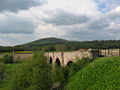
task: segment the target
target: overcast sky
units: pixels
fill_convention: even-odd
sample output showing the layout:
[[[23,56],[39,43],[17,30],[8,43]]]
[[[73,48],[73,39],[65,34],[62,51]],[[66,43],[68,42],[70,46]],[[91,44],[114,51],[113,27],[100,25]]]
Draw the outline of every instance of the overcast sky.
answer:
[[[0,0],[0,46],[6,46],[10,45],[14,42],[15,45],[24,43],[42,38],[49,37],[53,37],[64,38],[70,40],[77,40],[81,41],[88,40],[103,40],[116,39],[120,39],[120,0]]]

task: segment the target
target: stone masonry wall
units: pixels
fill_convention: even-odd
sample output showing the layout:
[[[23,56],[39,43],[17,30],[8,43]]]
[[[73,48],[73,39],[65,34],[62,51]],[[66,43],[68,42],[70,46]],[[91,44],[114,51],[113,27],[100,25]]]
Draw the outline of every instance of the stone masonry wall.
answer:
[[[56,62],[57,57],[59,59],[62,66],[67,65],[67,64],[69,61],[76,62],[77,59],[81,59],[87,57],[91,58],[92,57],[90,52],[86,51],[86,52],[77,51],[74,51],[70,52],[57,52],[47,53],[48,59],[49,60],[51,56],[53,63],[57,63]]]

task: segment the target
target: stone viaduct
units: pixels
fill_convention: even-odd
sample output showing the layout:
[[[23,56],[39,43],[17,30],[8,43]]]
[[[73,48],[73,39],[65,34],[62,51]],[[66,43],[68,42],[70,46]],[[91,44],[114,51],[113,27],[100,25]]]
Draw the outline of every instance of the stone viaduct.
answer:
[[[87,58],[88,56],[88,58],[103,57],[119,56],[120,56],[120,49],[106,49],[102,50],[92,49],[80,49],[82,50],[67,52],[51,52],[46,54],[48,58],[49,62],[49,63],[54,64],[55,63],[59,65],[60,66],[64,66],[69,65],[69,64],[77,61],[77,59]]]
[[[76,62],[77,59],[88,58],[86,57],[92,58],[92,56],[91,52],[87,51],[81,52],[83,51],[74,51],[70,52],[51,52],[46,54],[48,58],[49,62],[49,63],[54,64],[55,63],[60,66],[65,66],[70,64],[71,63]]]

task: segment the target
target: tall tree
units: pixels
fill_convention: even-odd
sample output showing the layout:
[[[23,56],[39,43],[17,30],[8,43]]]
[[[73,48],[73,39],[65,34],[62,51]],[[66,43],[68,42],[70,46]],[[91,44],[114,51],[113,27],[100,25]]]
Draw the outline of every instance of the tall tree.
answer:
[[[50,90],[52,86],[51,73],[51,66],[47,63],[47,59],[44,55],[44,53],[36,53],[33,58],[33,59],[28,62],[27,62],[20,67],[18,68],[22,68],[18,70],[18,71],[14,76],[12,81],[10,82],[12,83],[10,87],[11,87],[11,90]]]

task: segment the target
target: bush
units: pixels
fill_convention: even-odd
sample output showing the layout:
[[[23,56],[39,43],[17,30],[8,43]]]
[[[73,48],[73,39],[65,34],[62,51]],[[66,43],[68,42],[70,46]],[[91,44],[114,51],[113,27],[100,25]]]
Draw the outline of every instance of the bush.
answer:
[[[52,86],[51,71],[51,66],[47,63],[47,59],[44,55],[44,53],[36,53],[33,58],[29,61],[26,62],[21,65],[21,67],[19,67],[18,72],[16,72],[13,76],[12,80],[11,81],[12,84],[10,86],[11,90],[50,90]]]
[[[69,78],[76,74],[76,73],[87,65],[93,61],[94,61],[94,59],[86,58],[82,59],[77,61],[78,62],[72,63],[73,64],[69,67],[68,71],[69,69],[68,73],[69,71],[68,78]]]
[[[63,73],[63,68],[58,66],[55,66],[54,69],[53,74],[52,72],[53,82],[60,82],[61,83],[65,81],[64,72]]]
[[[0,62],[0,84],[1,84],[5,77],[5,68],[4,63]]]
[[[12,63],[13,63],[13,55],[11,54],[7,54],[3,56],[2,61],[7,64]]]
[[[63,67],[61,67],[57,65],[55,65],[53,70],[52,75],[53,86],[52,90],[62,90],[63,87],[65,82],[64,70]]]
[[[120,76],[120,57],[112,57],[108,58],[101,58],[96,60],[92,63],[88,65],[88,66],[81,70],[74,76],[71,78],[65,88],[65,90],[120,90],[120,78],[119,80]]]

